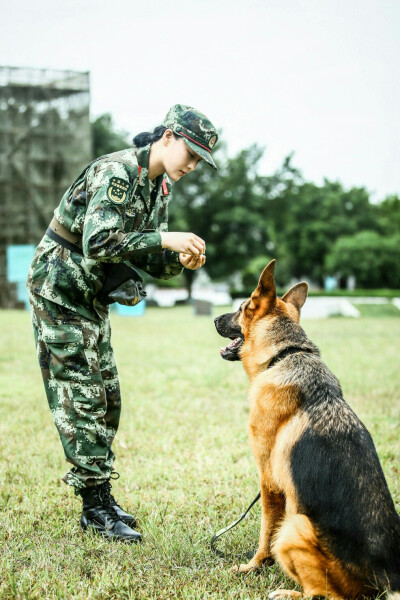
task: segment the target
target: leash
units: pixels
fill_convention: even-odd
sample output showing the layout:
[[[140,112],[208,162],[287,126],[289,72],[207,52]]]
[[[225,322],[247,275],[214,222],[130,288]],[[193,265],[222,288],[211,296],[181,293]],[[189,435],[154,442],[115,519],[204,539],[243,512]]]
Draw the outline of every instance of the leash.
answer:
[[[260,491],[251,503],[245,512],[235,521],[226,527],[222,529],[215,533],[210,542],[211,550],[220,558],[229,558],[227,554],[219,550],[215,547],[215,543],[217,539],[240,523],[247,515],[251,509],[257,502],[261,498],[261,493]],[[253,553],[248,556],[249,552],[243,556],[247,556],[252,559]],[[236,558],[241,558],[237,555],[235,555]]]

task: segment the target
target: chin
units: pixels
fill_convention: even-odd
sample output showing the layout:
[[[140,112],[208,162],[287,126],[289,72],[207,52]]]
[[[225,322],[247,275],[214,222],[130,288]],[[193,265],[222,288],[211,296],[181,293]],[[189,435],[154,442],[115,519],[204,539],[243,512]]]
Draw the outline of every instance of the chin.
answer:
[[[175,173],[169,173],[167,172],[168,177],[174,182],[179,181],[182,176],[178,173],[174,172]]]

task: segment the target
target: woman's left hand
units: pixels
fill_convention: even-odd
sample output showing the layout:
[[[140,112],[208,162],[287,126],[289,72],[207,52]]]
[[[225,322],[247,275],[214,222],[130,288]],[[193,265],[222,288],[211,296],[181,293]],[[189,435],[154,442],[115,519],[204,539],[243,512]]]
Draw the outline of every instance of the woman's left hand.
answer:
[[[179,255],[179,259],[182,265],[186,268],[191,270],[195,270],[201,268],[205,264],[206,258],[204,254],[199,255],[195,255],[180,253]]]

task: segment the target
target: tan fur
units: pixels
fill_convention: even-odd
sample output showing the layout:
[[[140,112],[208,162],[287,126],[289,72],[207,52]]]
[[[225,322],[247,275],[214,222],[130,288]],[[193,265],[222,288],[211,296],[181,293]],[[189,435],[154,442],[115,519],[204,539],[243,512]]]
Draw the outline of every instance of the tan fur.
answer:
[[[364,591],[362,586],[357,582],[352,580],[339,564],[337,560],[321,547],[310,520],[304,515],[296,514],[286,517],[279,529],[273,543],[273,553],[289,576],[302,585],[305,596],[309,597],[321,595],[333,598],[355,598]]]

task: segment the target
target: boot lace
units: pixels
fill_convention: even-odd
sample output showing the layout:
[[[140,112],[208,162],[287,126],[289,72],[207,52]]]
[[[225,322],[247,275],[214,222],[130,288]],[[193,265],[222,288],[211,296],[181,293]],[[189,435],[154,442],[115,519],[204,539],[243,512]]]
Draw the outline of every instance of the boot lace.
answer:
[[[120,508],[121,508],[111,493],[111,484],[109,480],[103,483],[100,487],[101,487],[101,498],[103,505],[112,508],[114,504]]]
[[[120,520],[117,514],[112,507],[111,501],[112,497],[109,496],[105,487],[104,483],[100,485],[90,489],[90,499],[85,494],[86,501],[84,497],[84,507],[87,501],[87,508],[92,507],[100,506],[106,513],[108,517],[110,522],[115,523]]]

